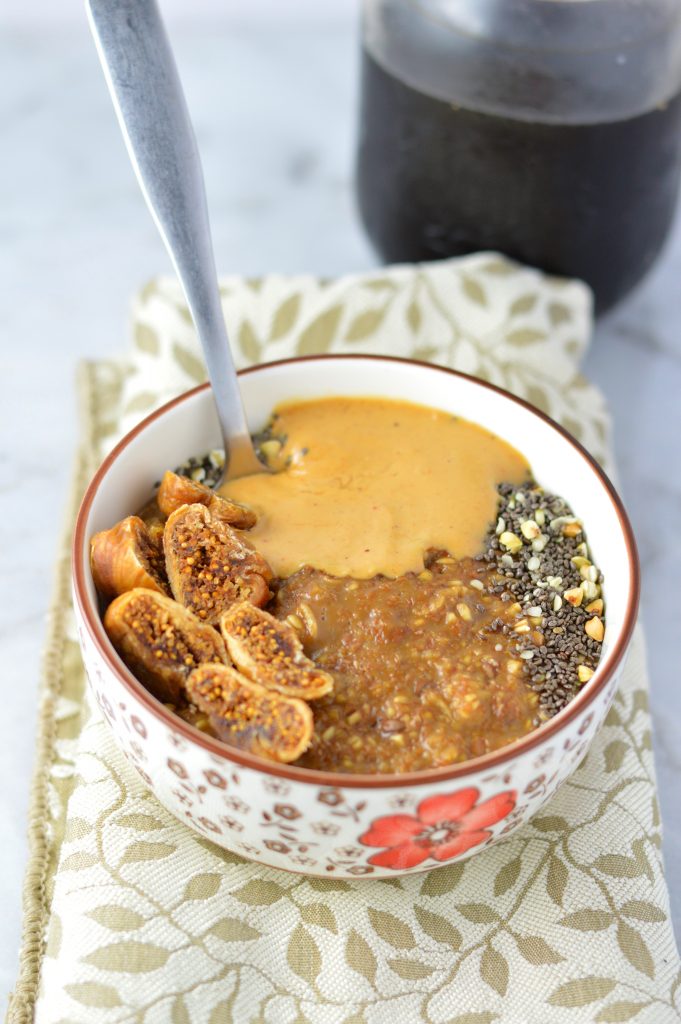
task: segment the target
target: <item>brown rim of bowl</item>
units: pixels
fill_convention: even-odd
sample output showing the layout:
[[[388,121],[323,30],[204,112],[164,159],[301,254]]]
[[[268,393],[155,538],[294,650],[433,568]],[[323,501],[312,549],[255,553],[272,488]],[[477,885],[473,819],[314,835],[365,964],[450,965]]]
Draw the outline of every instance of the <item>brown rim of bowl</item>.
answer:
[[[124,437],[104,460],[89,484],[77,515],[72,548],[72,562],[75,596],[90,636],[104,661],[129,691],[169,728],[221,758],[264,773],[316,786],[362,788],[380,788],[413,786],[459,778],[498,766],[531,749],[557,733],[591,704],[608,683],[627,651],[636,621],[640,589],[640,574],[637,548],[630,523],[620,498],[608,477],[585,448],[562,427],[534,406],[501,388],[467,374],[434,364],[407,358],[365,354],[341,354],[296,357],[253,366],[239,372],[244,375],[292,363],[330,360],[379,361],[416,365],[464,379],[479,387],[492,391],[519,405],[546,423],[575,448],[599,479],[613,505],[624,537],[628,555],[630,587],[623,627],[611,651],[600,664],[592,686],[589,682],[571,702],[554,717],[525,736],[493,752],[453,765],[402,774],[348,774],[307,769],[271,762],[227,746],[202,733],[171,712],[151,695],[119,659],[104,630],[98,610],[90,604],[85,587],[83,552],[85,523],[101,480],[129,443],[151,423],[182,402],[209,388],[209,383],[205,383],[185,392],[146,417]]]

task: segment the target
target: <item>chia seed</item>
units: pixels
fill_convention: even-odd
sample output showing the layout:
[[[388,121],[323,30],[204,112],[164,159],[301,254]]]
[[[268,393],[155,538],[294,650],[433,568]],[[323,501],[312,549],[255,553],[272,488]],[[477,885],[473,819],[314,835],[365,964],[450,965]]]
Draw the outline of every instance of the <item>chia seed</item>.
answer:
[[[215,449],[210,451],[201,457],[191,457],[184,463],[175,469],[176,475],[187,477],[206,486],[213,488],[218,485],[222,478],[224,470],[224,450]]]
[[[552,717],[572,700],[584,684],[577,672],[595,671],[601,656],[601,643],[585,633],[585,624],[598,613],[586,610],[592,601],[600,597],[602,573],[590,563],[585,535],[581,523],[563,498],[549,493],[532,481],[520,487],[505,483],[499,486],[498,520],[489,529],[480,560],[494,568],[501,580],[493,589],[505,601],[514,600],[520,603],[525,616],[541,610],[541,619],[528,633],[518,634],[517,653],[522,660],[528,684],[539,695],[540,719]],[[583,591],[579,604],[573,604],[565,597],[566,591]],[[529,540],[534,531],[527,521],[540,527],[540,536]],[[582,559],[583,574],[574,563],[573,559]]]

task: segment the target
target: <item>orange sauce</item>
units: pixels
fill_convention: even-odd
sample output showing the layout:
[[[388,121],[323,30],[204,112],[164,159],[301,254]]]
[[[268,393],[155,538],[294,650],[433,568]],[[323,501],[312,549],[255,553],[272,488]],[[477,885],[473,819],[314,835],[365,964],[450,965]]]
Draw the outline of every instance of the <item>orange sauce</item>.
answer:
[[[280,472],[245,477],[222,486],[221,493],[251,507],[259,517],[248,537],[279,577],[287,577],[306,565],[335,576],[368,579],[378,574],[394,577],[423,569],[424,552],[432,548],[447,550],[455,559],[478,554],[486,532],[496,515],[498,482],[522,483],[530,474],[529,465],[519,452],[490,432],[466,420],[426,406],[388,399],[339,397],[285,403],[276,408],[271,434],[284,442],[270,464]]]

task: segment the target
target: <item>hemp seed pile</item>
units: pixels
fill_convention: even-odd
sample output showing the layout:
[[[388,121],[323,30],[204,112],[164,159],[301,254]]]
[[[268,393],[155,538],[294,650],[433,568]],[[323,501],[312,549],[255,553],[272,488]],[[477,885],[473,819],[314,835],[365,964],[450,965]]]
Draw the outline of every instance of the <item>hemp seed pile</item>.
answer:
[[[517,602],[524,616],[514,627],[503,625],[502,632],[514,631],[518,636],[518,657],[527,663],[527,679],[538,695],[543,719],[551,717],[564,707],[593,675],[601,654],[601,643],[604,635],[603,602],[601,595],[602,574],[590,559],[581,521],[577,519],[564,499],[547,492],[531,481],[519,488],[508,484],[499,485],[500,501],[496,526],[489,533],[480,560],[493,565],[504,580],[492,588],[503,600]]]

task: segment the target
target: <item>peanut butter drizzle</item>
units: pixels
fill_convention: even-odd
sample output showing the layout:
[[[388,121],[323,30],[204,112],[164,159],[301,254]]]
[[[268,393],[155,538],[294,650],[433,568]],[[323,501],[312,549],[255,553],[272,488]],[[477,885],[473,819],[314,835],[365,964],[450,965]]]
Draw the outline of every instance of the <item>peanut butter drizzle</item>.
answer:
[[[280,577],[287,577],[306,564],[335,576],[368,579],[379,573],[393,578],[422,569],[424,552],[431,548],[444,549],[458,559],[478,553],[497,506],[497,484],[502,481],[520,483],[529,476],[529,464],[514,448],[486,430],[466,420],[420,405],[387,399],[338,397],[288,403],[277,406],[272,436],[286,438],[281,450],[270,462],[278,473],[252,476],[224,484],[220,493],[255,510],[259,519],[248,538]]]

